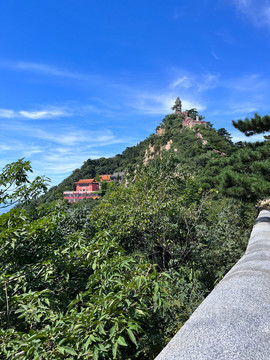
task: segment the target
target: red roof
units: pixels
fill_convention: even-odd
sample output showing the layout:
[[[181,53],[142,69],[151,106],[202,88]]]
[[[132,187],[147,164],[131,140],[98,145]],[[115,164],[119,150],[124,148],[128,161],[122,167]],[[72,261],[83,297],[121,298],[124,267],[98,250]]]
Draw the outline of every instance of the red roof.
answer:
[[[80,179],[79,181],[75,182],[75,184],[79,184],[92,183],[97,183],[96,179]],[[100,180],[103,181],[110,181],[111,179],[111,175],[100,175]]]
[[[110,181],[111,177],[111,175],[100,175],[100,179],[103,181]]]
[[[80,179],[79,181],[75,182],[75,184],[79,184],[90,183],[96,183],[96,180],[94,179]]]

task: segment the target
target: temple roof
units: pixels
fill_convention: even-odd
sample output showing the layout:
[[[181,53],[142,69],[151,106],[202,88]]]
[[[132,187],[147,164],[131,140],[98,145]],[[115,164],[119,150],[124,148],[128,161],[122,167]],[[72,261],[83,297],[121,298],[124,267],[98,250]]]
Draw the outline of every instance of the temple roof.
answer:
[[[79,184],[92,183],[97,183],[96,179],[92,179],[94,178],[90,179],[80,179],[79,181],[75,182],[75,184]],[[101,181],[110,181],[112,175],[106,174],[104,175],[100,175],[99,177]]]
[[[111,175],[100,175],[100,179],[103,181],[110,181],[111,179]]]
[[[96,180],[94,179],[80,179],[79,181],[75,182],[75,184],[79,184],[90,183],[96,183]]]

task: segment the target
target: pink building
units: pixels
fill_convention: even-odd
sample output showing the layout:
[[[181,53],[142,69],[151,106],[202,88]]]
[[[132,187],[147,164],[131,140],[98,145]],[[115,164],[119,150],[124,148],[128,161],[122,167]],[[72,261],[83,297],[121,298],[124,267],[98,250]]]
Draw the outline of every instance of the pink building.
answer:
[[[76,192],[80,192],[87,191],[87,192],[98,191],[99,189],[99,183],[94,179],[82,179],[77,182],[75,182],[76,188]]]
[[[207,125],[206,121],[202,121],[200,120],[198,115],[196,116],[196,120],[188,116],[188,112],[186,111],[182,112],[182,102],[178,96],[176,99],[174,106],[173,105],[172,110],[175,110],[175,114],[185,117],[182,123],[182,125],[191,128],[196,125],[202,125],[205,127],[207,127]]]
[[[199,116],[196,116],[196,120],[195,120],[192,118],[187,116],[187,112],[185,112],[181,114],[184,115],[184,119],[182,123],[183,126],[187,126],[187,127],[191,128],[196,125],[204,125],[202,126],[207,127],[207,125],[206,121],[199,120]]]
[[[100,188],[100,183],[98,182],[94,179],[80,179],[79,181],[75,182],[76,187],[76,191],[66,191],[62,194],[64,194],[64,199],[69,200],[67,201],[71,203],[75,202],[78,202],[86,198],[92,198],[94,199],[99,198],[98,192]],[[110,180],[111,175],[101,175],[100,177],[100,181],[105,181],[109,182]]]

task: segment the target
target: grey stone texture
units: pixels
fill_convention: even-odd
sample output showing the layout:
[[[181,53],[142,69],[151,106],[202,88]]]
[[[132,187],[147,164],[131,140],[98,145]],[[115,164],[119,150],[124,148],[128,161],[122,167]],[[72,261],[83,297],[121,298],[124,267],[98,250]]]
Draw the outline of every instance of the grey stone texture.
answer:
[[[246,252],[244,255],[195,311],[190,318],[158,356],[154,360],[270,360],[270,221],[270,211],[262,210],[258,216],[258,220],[254,225]]]
[[[176,99],[174,107],[175,111],[176,114],[177,112],[177,114],[182,112],[182,103],[179,97],[179,95]]]

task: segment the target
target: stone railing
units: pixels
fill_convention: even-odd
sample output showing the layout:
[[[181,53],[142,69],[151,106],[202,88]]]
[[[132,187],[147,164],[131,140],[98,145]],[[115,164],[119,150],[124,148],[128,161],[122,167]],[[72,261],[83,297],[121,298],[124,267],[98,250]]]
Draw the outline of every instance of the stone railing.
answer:
[[[270,212],[266,210],[261,210],[252,231],[246,252],[244,255],[196,310],[190,318],[158,356],[155,360],[270,360]]]

